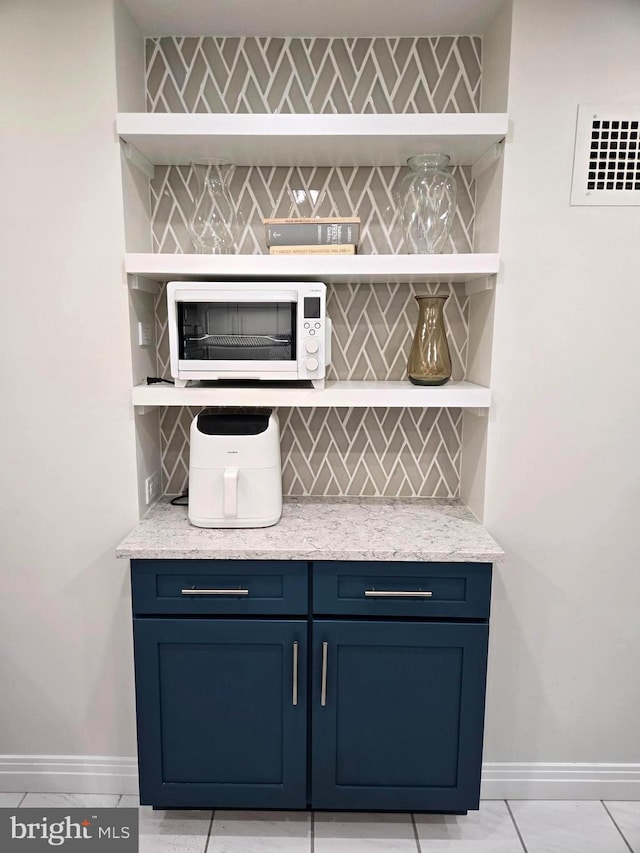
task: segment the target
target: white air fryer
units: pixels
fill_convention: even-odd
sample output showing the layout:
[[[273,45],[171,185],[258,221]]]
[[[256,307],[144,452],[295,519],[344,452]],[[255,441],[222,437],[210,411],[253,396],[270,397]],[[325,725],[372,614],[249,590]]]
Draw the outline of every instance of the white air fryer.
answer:
[[[282,506],[282,485],[278,418],[271,409],[258,409],[251,411],[240,409],[206,409],[192,420],[190,431],[190,454],[188,516],[194,526],[210,528],[239,528],[266,527],[277,523],[281,516]]]

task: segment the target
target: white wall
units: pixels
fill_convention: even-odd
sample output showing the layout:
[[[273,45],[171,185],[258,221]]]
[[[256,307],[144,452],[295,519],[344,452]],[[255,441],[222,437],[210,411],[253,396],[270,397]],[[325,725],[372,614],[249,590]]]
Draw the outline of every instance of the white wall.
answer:
[[[130,402],[131,373],[127,289],[123,281],[124,242],[119,147],[113,128],[117,108],[113,12],[111,0],[55,0],[4,0],[0,6],[0,77],[3,93],[0,127],[2,175],[0,246],[3,273],[0,328],[2,424],[0,508],[2,580],[0,600],[0,790],[11,790],[16,777],[6,774],[9,755],[32,754],[135,756],[130,605],[127,564],[114,558],[116,542],[137,522],[135,440]],[[82,781],[64,777],[69,790],[81,790]]]
[[[500,248],[504,274],[496,295],[492,382],[495,404],[489,425],[485,523],[508,554],[495,579],[488,696],[485,760],[491,762],[640,763],[640,661],[639,572],[640,464],[638,425],[640,414],[640,208],[636,207],[570,207],[569,200],[577,104],[584,102],[640,104],[640,4],[635,0],[514,0],[508,107],[513,130],[506,146]],[[636,795],[640,794],[640,773],[636,773]]]

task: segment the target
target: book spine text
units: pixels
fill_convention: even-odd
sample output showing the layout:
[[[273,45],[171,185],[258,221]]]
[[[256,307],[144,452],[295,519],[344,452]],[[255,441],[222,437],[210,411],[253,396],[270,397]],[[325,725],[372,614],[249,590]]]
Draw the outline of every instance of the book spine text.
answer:
[[[352,255],[356,253],[356,247],[352,244],[336,244],[332,245],[293,245],[273,246],[268,249],[271,255],[301,255],[308,254],[341,255]]]
[[[357,244],[359,237],[359,225],[355,223],[297,223],[293,224],[266,225],[265,231],[267,247],[282,245],[322,245]]]

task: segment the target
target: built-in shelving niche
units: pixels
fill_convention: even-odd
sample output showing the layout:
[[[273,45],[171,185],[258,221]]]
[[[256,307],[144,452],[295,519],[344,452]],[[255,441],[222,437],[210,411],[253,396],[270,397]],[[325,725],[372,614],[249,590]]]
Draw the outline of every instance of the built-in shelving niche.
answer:
[[[166,323],[162,282],[174,278],[231,277],[240,266],[266,276],[265,270],[284,276],[283,265],[295,276],[329,281],[329,309],[336,331],[333,365],[321,405],[285,398],[280,409],[285,493],[295,494],[431,495],[457,497],[460,493],[463,410],[486,411],[491,394],[484,385],[465,382],[468,348],[470,295],[492,288],[499,266],[496,254],[474,254],[475,177],[498,157],[498,141],[507,130],[505,115],[468,116],[467,129],[456,110],[454,85],[447,100],[450,115],[384,116],[384,125],[401,137],[411,121],[423,121],[432,138],[420,145],[447,143],[447,135],[433,138],[433,128],[457,125],[453,133],[462,138],[476,122],[471,154],[460,143],[454,152],[459,189],[459,209],[447,254],[426,260],[396,253],[402,250],[393,204],[394,187],[402,176],[403,145],[413,145],[409,136],[393,141],[397,154],[378,156],[390,140],[373,142],[369,130],[364,144],[350,146],[360,154],[336,166],[345,156],[344,140],[333,140],[342,120],[374,124],[381,116],[336,116],[327,124],[331,153],[307,155],[317,165],[301,166],[291,153],[284,166],[283,129],[314,128],[322,116],[260,116],[277,153],[257,156],[255,142],[244,141],[233,187],[246,221],[239,255],[213,260],[192,255],[185,224],[194,179],[187,162],[194,152],[194,137],[201,143],[220,116],[194,115],[120,116],[118,123],[130,156],[141,153],[152,169],[151,196],[152,253],[128,254],[126,266],[133,289],[153,291],[158,347],[156,368],[160,375],[167,372]],[[290,188],[313,190],[322,197],[314,212],[317,216],[358,212],[364,224],[359,256],[347,259],[275,259],[265,255],[260,217],[310,211],[292,210]],[[413,293],[418,292],[448,293],[447,316],[454,366],[454,382],[430,401],[412,405],[410,386],[402,378],[415,321]],[[188,425],[194,413],[210,399],[197,394],[177,400],[156,388],[135,388],[133,398],[140,416],[159,404],[163,478],[167,492],[178,493],[185,484],[188,466]],[[166,86],[175,86],[175,49],[180,50],[180,40],[148,39],[147,54],[157,63],[165,45]],[[440,62],[460,62],[460,39],[390,40],[396,42],[440,42]],[[254,115],[224,118],[221,136],[237,134],[242,125],[256,128]],[[157,88],[147,99],[162,111],[167,106]],[[479,109],[479,69],[470,102],[473,110]],[[445,76],[442,65],[436,70],[440,97]],[[153,122],[162,132],[142,139]],[[184,127],[196,129],[185,149]],[[472,39],[474,56],[479,60],[480,39]],[[183,87],[195,85],[194,79],[182,82]],[[242,51],[250,40],[239,40]]]

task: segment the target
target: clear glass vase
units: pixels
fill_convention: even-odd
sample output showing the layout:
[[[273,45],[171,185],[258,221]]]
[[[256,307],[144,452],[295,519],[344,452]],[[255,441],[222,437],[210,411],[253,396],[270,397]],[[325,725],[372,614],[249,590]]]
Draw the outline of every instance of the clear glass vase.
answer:
[[[398,205],[405,246],[408,253],[440,253],[445,246],[451,227],[456,207],[456,180],[447,168],[450,158],[446,154],[419,154],[408,159],[407,164],[410,170],[401,182],[398,191]]]
[[[229,188],[229,184],[235,168],[234,164],[213,160],[205,160],[190,164],[197,180],[197,188],[188,222],[188,230],[197,253],[202,254],[227,254],[237,252],[242,228],[241,216],[232,198]]]
[[[414,296],[420,309],[413,341],[409,356],[407,369],[409,381],[417,385],[441,385],[450,379],[452,371],[450,353],[447,341],[444,319],[444,305],[448,296]]]

